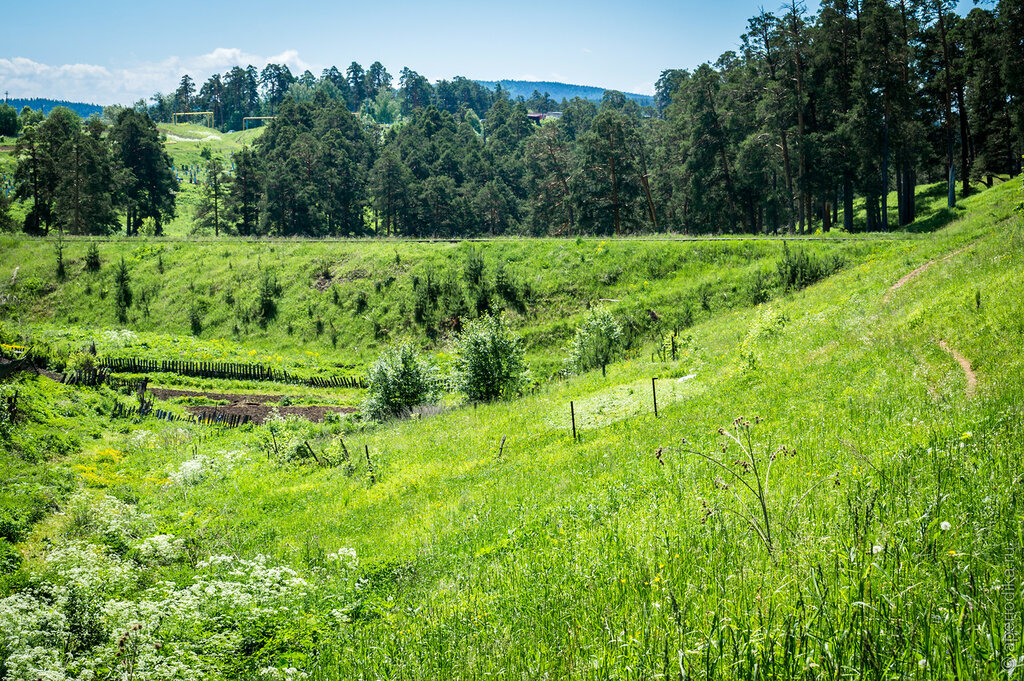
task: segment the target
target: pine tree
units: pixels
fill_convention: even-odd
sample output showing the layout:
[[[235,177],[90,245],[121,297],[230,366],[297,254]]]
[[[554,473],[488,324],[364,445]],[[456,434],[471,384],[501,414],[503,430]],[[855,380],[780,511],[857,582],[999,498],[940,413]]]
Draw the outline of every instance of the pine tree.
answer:
[[[215,236],[219,236],[225,215],[224,206],[230,180],[225,171],[223,161],[219,158],[212,158],[207,162],[205,170],[206,174],[201,188],[199,201],[196,206],[195,213],[195,229],[213,230]]]
[[[259,205],[261,193],[261,182],[255,156],[249,146],[244,148],[233,156],[234,173],[224,198],[227,218],[240,236],[251,236],[257,234],[259,226]]]
[[[162,222],[174,215],[177,184],[169,155],[162,147],[157,129],[150,117],[130,109],[121,111],[110,133],[114,154],[124,178],[123,204],[126,211],[126,236],[137,235],[144,219],[151,218],[155,223],[155,235],[162,236]]]

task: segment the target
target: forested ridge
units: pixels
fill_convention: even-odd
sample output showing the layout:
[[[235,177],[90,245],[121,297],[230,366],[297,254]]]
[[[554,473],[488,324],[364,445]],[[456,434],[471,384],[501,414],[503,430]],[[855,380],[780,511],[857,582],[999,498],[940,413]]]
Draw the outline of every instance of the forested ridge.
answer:
[[[13,198],[31,202],[24,229],[41,234],[56,226],[77,233],[103,233],[115,228],[114,212],[124,213],[130,234],[147,218],[158,222],[173,213],[173,192],[156,156],[129,168],[117,130],[137,117],[167,120],[173,113],[210,111],[216,127],[238,130],[245,116],[276,116],[262,137],[231,159],[209,159],[199,224],[219,234],[298,236],[423,236],[627,234],[656,232],[761,233],[897,228],[915,220],[915,187],[955,179],[949,202],[970,192],[970,183],[1018,175],[1024,143],[1024,8],[1009,0],[959,16],[948,0],[828,0],[812,15],[794,1],[786,10],[751,17],[739,48],[693,70],[665,70],[659,78],[654,107],[642,107],[619,92],[607,91],[599,105],[579,98],[558,103],[538,91],[526,100],[461,77],[434,83],[406,67],[395,80],[379,62],[294,76],[285,65],[237,68],[197,86],[187,74],[176,92],[106,115],[116,123],[107,133],[96,120],[81,134],[47,122],[26,127],[18,143]],[[79,167],[104,169],[110,179],[65,177]],[[69,155],[86,152],[110,164],[69,162]],[[527,113],[557,109],[562,116],[532,121]],[[854,224],[854,199],[862,199],[866,220]],[[896,191],[897,209],[890,215],[887,196]]]

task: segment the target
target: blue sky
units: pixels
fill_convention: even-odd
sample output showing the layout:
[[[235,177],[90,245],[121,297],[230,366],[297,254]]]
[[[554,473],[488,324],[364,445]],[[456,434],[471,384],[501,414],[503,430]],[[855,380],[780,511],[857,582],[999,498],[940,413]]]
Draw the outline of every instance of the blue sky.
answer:
[[[478,79],[553,80],[650,94],[662,69],[691,68],[737,46],[748,19],[760,10],[779,11],[779,6],[754,0],[716,0],[709,2],[642,0],[635,2],[556,0],[492,3],[457,0],[373,3],[248,0],[230,3],[188,1],[158,2],[115,0],[94,3],[37,1],[5,3],[3,39],[0,43],[0,95],[8,90],[11,97],[48,97],[101,103],[128,103],[156,92],[172,90],[184,72],[201,81],[236,64],[284,62],[297,74],[307,67],[317,74],[332,64],[343,70],[354,60],[366,67],[379,59],[395,77],[405,65],[433,80],[461,75]]]

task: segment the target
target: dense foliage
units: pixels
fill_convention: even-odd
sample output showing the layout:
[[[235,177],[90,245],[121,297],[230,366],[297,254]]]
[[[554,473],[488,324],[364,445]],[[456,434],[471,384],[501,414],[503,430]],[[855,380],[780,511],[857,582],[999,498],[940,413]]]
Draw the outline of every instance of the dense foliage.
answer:
[[[410,343],[386,349],[370,369],[367,376],[367,397],[362,410],[369,418],[381,420],[409,413],[415,407],[433,403],[439,395],[440,383],[436,370],[426,359],[422,358]]]
[[[470,322],[458,340],[455,368],[455,378],[458,389],[471,401],[491,401],[503,398],[511,398],[520,394],[529,380],[529,371],[525,361],[523,344],[519,336],[509,329],[501,316],[486,315]]]

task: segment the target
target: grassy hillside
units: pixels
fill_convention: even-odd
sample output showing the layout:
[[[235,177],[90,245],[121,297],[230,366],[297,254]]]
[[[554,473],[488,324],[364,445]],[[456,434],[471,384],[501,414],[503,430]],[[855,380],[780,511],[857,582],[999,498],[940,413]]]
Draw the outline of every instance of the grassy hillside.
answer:
[[[531,240],[489,243],[287,242],[225,242],[197,243],[126,240],[97,242],[101,265],[99,271],[87,271],[85,261],[91,241],[69,241],[64,254],[68,275],[65,281],[56,280],[54,245],[43,241],[10,238],[0,242],[0,290],[17,300],[17,317],[44,335],[78,329],[87,342],[97,329],[129,328],[158,345],[166,337],[193,336],[267,354],[303,356],[309,351],[328,364],[367,365],[387,343],[408,337],[433,349],[443,349],[457,329],[457,319],[486,311],[503,312],[524,335],[532,358],[545,377],[559,370],[564,346],[589,305],[604,304],[626,321],[630,336],[669,335],[725,310],[747,307],[783,290],[777,271],[785,253],[806,253],[816,260],[851,268],[893,247],[887,240],[792,243],[754,240],[690,242],[663,242]],[[114,282],[122,258],[129,272],[133,301],[124,323],[118,320]],[[474,285],[466,275],[475,266],[483,268],[482,283]]]
[[[231,170],[231,156],[245,146],[250,145],[263,131],[264,127],[256,127],[250,130],[225,133],[197,124],[158,124],[158,128],[165,136],[165,147],[174,163],[179,182],[175,217],[165,225],[165,233],[169,236],[189,236],[193,234],[193,218],[199,197],[199,188],[205,177],[206,156],[221,158],[227,169]]]
[[[1015,211],[1019,180],[967,199],[963,217],[924,238],[812,245],[814,257],[841,256],[845,266],[816,285],[788,292],[774,280],[767,303],[741,294],[784,256],[769,242],[637,244],[590,241],[485,244],[481,252],[490,273],[504,260],[537,296],[525,314],[512,312],[538,364],[551,367],[585,303],[607,297],[619,316],[654,308],[667,329],[679,325],[681,353],[675,360],[656,354],[657,328],[641,328],[632,356],[601,373],[547,381],[519,401],[453,408],[434,416],[375,425],[345,419],[318,425],[296,420],[230,429],[109,417],[115,394],[108,388],[72,389],[31,374],[17,379],[22,415],[9,431],[7,460],[27,477],[48,454],[50,469],[68,471],[80,492],[59,479],[34,480],[37,523],[17,537],[21,567],[5,577],[11,596],[0,603],[8,675],[41,670],[219,678],[1004,678],[1003,666],[1023,654],[1024,597],[1014,586],[1023,569],[1019,463],[1024,450],[1023,358],[1024,226]],[[104,264],[124,254],[139,282],[168,280],[132,324],[150,347],[181,333],[180,311],[189,282],[210,301],[256,278],[272,257],[282,283],[279,317],[241,331],[232,348],[329,351],[298,318],[331,313],[347,356],[368,359],[386,338],[371,340],[371,321],[442,349],[414,319],[394,312],[412,297],[412,277],[465,268],[468,245],[393,244],[203,244],[150,252],[151,244],[102,243]],[[74,282],[17,289],[24,331],[79,341],[112,318],[96,292],[110,275],[103,270]],[[16,261],[39,282],[49,259],[38,244],[4,243],[0,280]],[[214,301],[205,328],[223,329],[229,306]],[[52,422],[63,434],[46,447],[28,448]],[[367,309],[353,315],[351,299],[366,290]],[[569,401],[573,401],[580,438],[570,436]],[[14,499],[22,489],[9,477],[2,491]],[[650,402],[652,377],[657,379],[659,417]],[[699,291],[712,287],[707,310]]]

